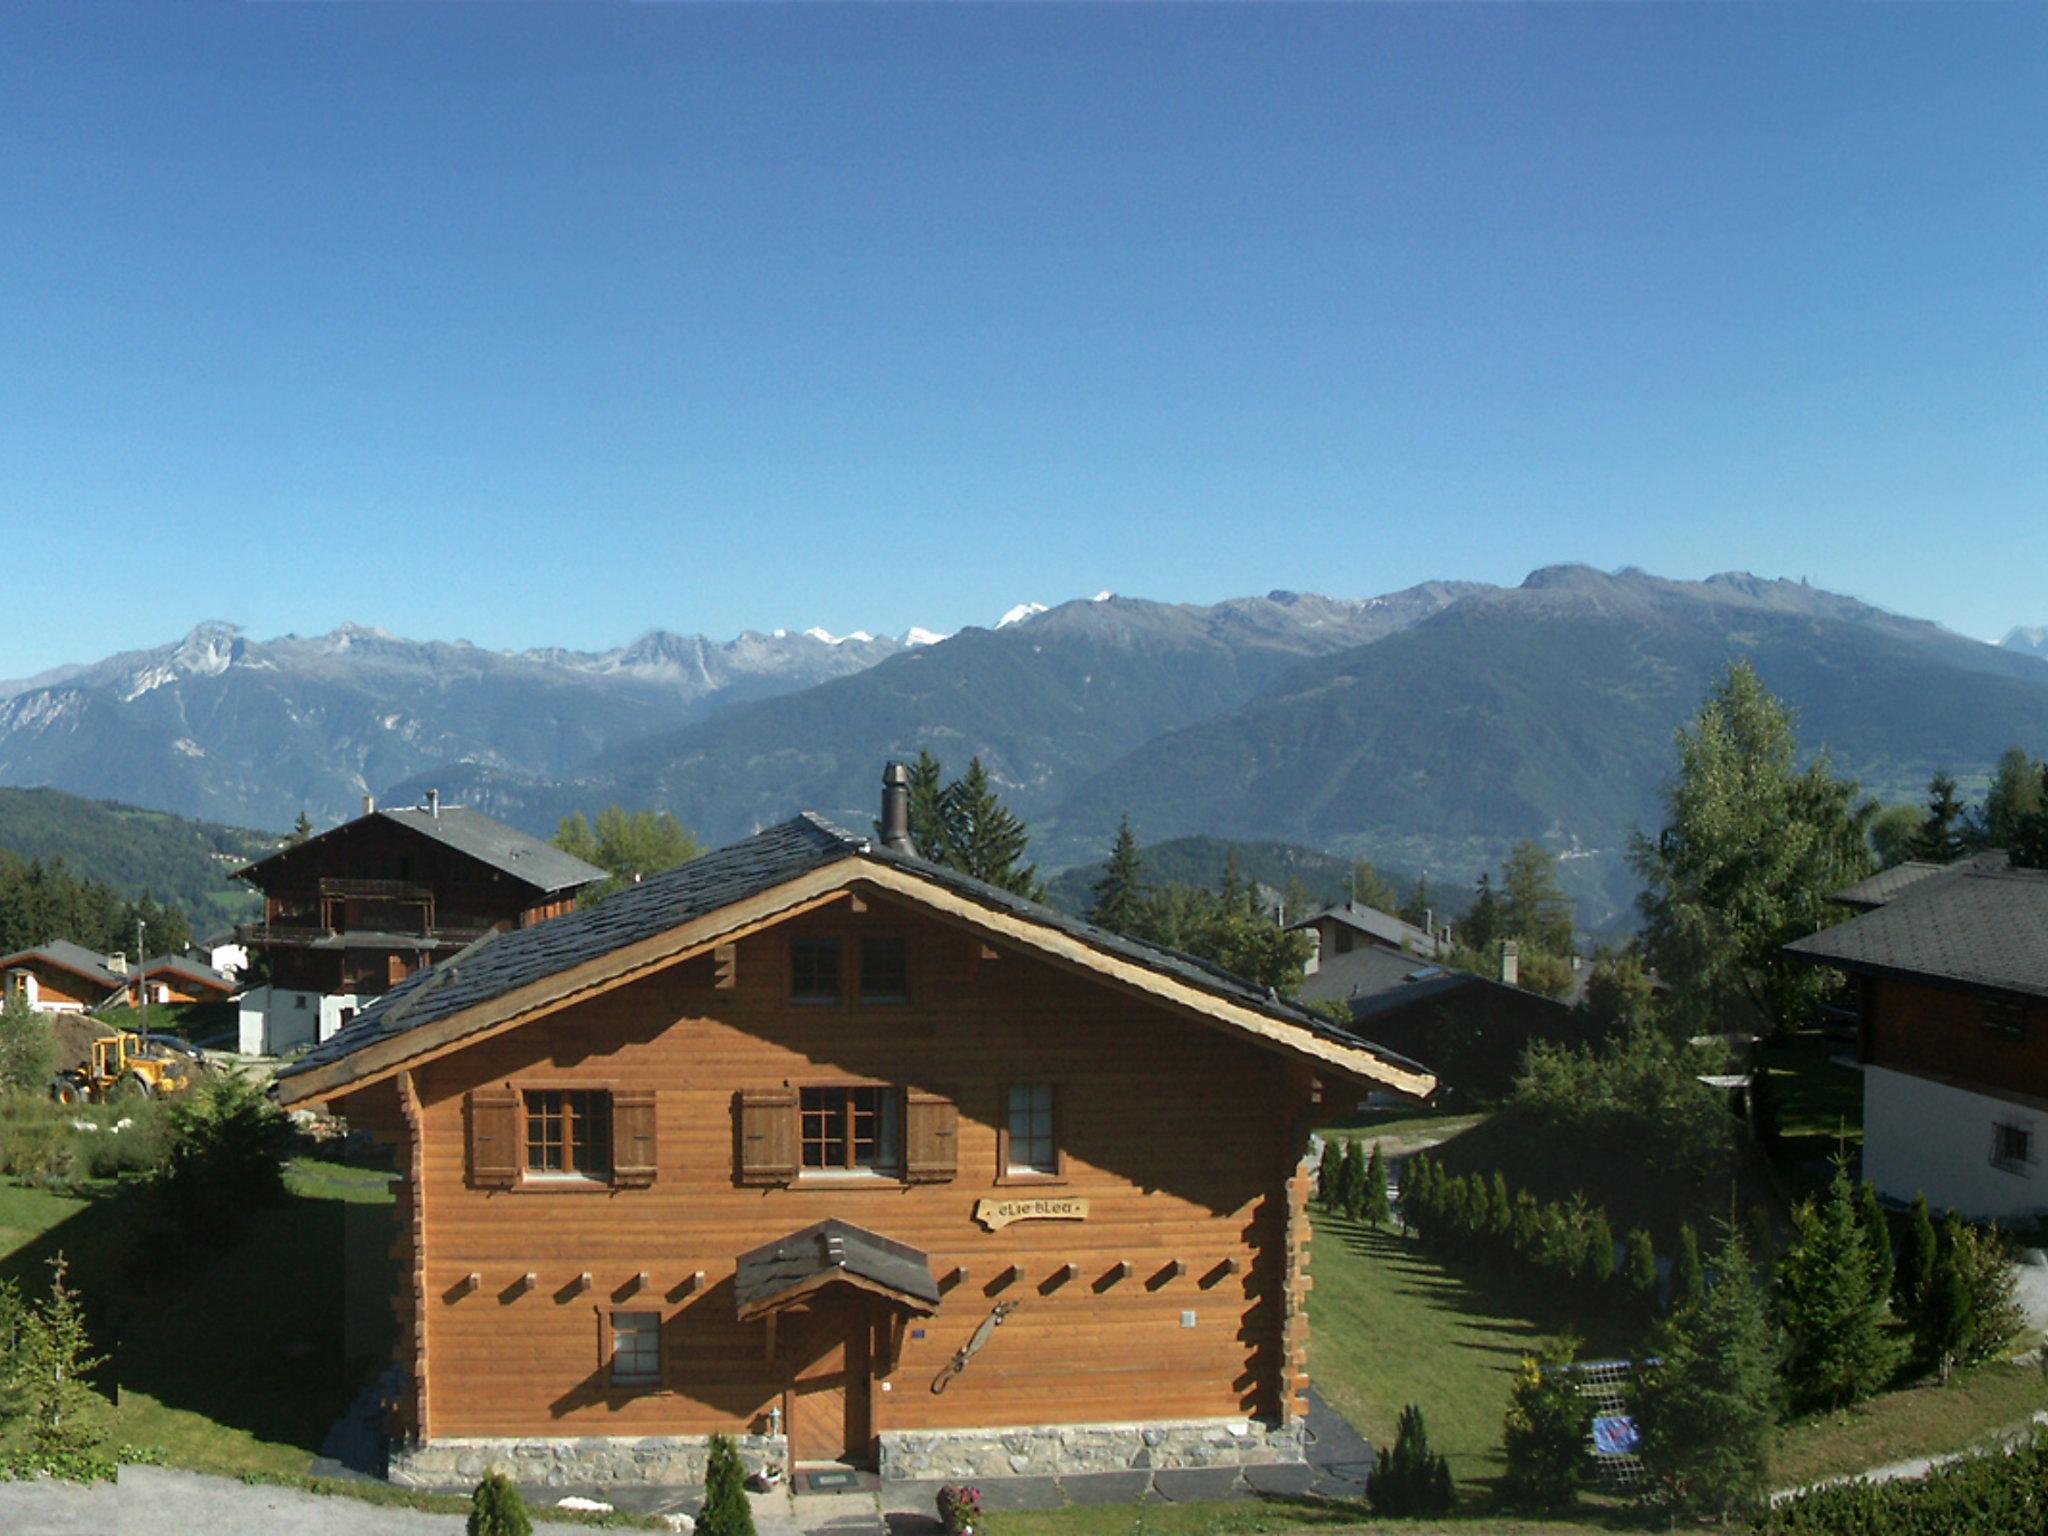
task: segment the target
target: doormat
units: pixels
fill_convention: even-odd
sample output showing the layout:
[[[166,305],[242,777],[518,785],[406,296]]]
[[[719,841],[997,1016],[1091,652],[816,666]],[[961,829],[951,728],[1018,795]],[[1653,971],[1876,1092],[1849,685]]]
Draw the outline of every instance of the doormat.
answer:
[[[800,1475],[811,1492],[826,1492],[856,1490],[860,1487],[860,1477],[857,1471],[842,1468],[813,1471],[804,1471]]]

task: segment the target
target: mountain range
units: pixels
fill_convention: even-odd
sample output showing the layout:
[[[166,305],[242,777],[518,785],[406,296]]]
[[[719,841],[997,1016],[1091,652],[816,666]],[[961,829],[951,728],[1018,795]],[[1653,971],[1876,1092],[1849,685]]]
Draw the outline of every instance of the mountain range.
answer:
[[[1125,812],[1147,843],[1199,835],[1286,842],[1427,873],[1433,885],[1462,887],[1524,835],[1555,848],[1588,925],[1624,910],[1633,885],[1623,856],[1630,830],[1654,824],[1673,736],[1727,660],[1743,654],[1801,714],[1803,740],[1886,800],[1918,798],[1936,765],[1978,784],[2005,746],[2048,747],[2048,664],[2020,636],[1994,647],[1805,584],[1732,573],[1692,582],[1566,565],[1537,571],[1517,588],[1439,581],[1369,599],[1280,592],[1202,606],[1102,594],[1050,607],[1021,603],[996,626],[950,635],[747,634],[727,643],[657,631],[614,651],[491,652],[462,643],[413,642],[351,625],[326,636],[255,642],[228,625],[203,624],[179,643],[0,687],[0,784],[44,784],[234,823],[283,828],[304,808],[320,824],[355,814],[365,793],[402,801],[429,788],[542,834],[571,809],[665,806],[713,844],[805,807],[861,827],[872,815],[881,763],[927,748],[956,771],[977,754],[1034,832],[1033,856],[1047,871],[1099,858]]]

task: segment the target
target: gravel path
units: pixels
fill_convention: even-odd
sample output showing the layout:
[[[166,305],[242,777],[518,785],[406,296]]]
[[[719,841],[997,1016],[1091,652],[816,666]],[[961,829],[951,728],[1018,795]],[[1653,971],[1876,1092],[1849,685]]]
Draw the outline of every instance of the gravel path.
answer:
[[[7,1536],[179,1536],[188,1532],[209,1536],[444,1536],[462,1536],[467,1522],[461,1514],[431,1514],[339,1496],[323,1496],[292,1489],[247,1485],[237,1480],[170,1469],[143,1466],[123,1468],[119,1484],[78,1485],[48,1481],[0,1482],[0,1531]],[[588,1526],[536,1522],[535,1531],[588,1534]]]

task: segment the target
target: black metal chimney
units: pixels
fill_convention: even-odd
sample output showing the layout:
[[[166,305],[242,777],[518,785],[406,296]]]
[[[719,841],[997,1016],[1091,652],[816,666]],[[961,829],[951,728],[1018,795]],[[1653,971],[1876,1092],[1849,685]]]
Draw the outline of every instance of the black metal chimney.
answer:
[[[911,853],[915,851],[909,828],[909,792],[910,776],[908,768],[900,762],[889,762],[884,769],[880,829],[883,846],[896,852]]]

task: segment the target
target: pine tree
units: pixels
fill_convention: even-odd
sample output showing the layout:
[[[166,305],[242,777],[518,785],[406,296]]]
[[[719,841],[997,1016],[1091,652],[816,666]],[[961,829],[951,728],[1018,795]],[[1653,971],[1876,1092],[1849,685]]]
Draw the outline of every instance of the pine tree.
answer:
[[[1672,1315],[1703,1302],[1707,1293],[1706,1279],[1694,1230],[1688,1222],[1680,1225],[1678,1241],[1678,1251],[1672,1267],[1669,1309]]]
[[[1119,830],[1103,875],[1091,888],[1092,902],[1089,918],[1098,926],[1119,934],[1141,936],[1148,917],[1142,861],[1127,815],[1120,819]]]
[[[312,835],[314,829],[306,811],[302,808],[298,815],[293,827],[284,840],[286,846],[295,846],[305,843]]]
[[[1357,905],[1391,913],[1396,907],[1398,899],[1393,888],[1368,860],[1360,858],[1354,861],[1348,884],[1349,899]]]
[[[1789,1345],[1784,1375],[1795,1404],[1804,1407],[1842,1407],[1870,1396],[1886,1383],[1899,1361],[1899,1351],[1884,1327],[1888,1308],[1889,1261],[1880,1282],[1844,1166],[1839,1163],[1824,1199],[1804,1202],[1794,1213],[1795,1236],[1778,1270],[1780,1310]]]
[[[1938,1255],[1938,1241],[1926,1198],[1923,1192],[1916,1194],[1898,1255],[1892,1283],[1893,1306],[1898,1315],[1910,1321],[1916,1321],[1929,1291]]]
[[[1002,804],[978,755],[971,760],[966,774],[946,788],[941,801],[948,857],[943,862],[971,877],[1033,900],[1043,899],[1043,888],[1034,866],[1021,863],[1030,839],[1025,823]]]
[[[1568,956],[1574,942],[1574,920],[1571,902],[1557,882],[1555,855],[1532,839],[1523,839],[1514,846],[1503,868],[1504,895],[1502,921],[1504,934],[1521,939],[1525,951]]]
[[[1542,1226],[1541,1209],[1533,1193],[1525,1188],[1516,1194],[1513,1210],[1510,1241],[1514,1257],[1524,1270],[1533,1274],[1539,1267]]]
[[[494,1470],[486,1475],[473,1492],[467,1523],[467,1536],[531,1536],[531,1521],[519,1490],[504,1473]]]
[[[1661,1363],[1644,1373],[1634,1402],[1641,1454],[1650,1473],[1680,1506],[1724,1518],[1755,1499],[1766,1486],[1769,1446],[1773,1430],[1776,1359],[1765,1302],[1740,1236],[1731,1229],[1716,1253],[1716,1283],[1697,1303],[1676,1309],[1662,1325],[1652,1351]]]
[[[1658,1277],[1653,1243],[1648,1233],[1639,1227],[1629,1233],[1622,1273],[1622,1287],[1637,1315],[1646,1320],[1654,1315],[1658,1289]]]
[[[1478,876],[1475,898],[1459,922],[1457,930],[1458,943],[1483,955],[1491,954],[1503,934],[1499,902],[1494,892],[1490,873],[1483,871]]]
[[[1432,918],[1431,899],[1425,875],[1419,874],[1409,895],[1396,914],[1412,925],[1423,928]]]
[[[1385,1227],[1390,1218],[1391,1212],[1388,1198],[1386,1164],[1380,1143],[1375,1140],[1365,1172],[1366,1189],[1363,1210],[1363,1218],[1375,1228]]]
[[[1489,1183],[1487,1219],[1488,1243],[1504,1265],[1513,1258],[1514,1207],[1504,1174],[1496,1168]]]
[[[1957,794],[1957,782],[1946,768],[1937,768],[1928,785],[1927,816],[1916,843],[1916,857],[1943,865],[1960,858],[1968,851],[1964,832],[1964,807]]]
[[[1354,1220],[1362,1219],[1366,1198],[1364,1164],[1357,1142],[1348,1140],[1345,1144],[1341,1174],[1342,1207],[1345,1214]]]
[[[712,1435],[709,1442],[704,1502],[696,1523],[698,1536],[755,1536],[755,1528],[746,1490],[746,1473],[735,1446],[729,1435]]]

